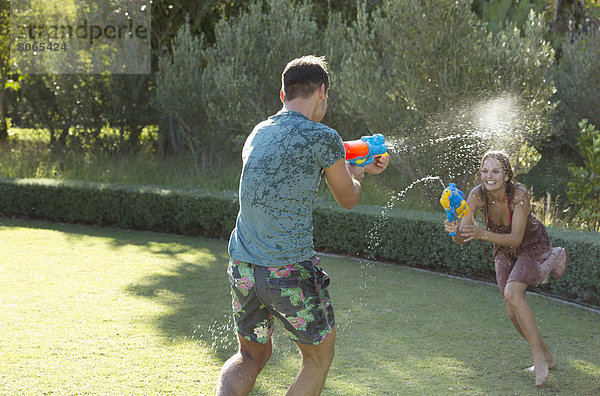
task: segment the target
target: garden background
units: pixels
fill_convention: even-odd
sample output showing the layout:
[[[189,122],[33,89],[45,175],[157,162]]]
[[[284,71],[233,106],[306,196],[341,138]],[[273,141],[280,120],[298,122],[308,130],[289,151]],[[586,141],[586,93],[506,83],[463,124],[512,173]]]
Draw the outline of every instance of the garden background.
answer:
[[[325,123],[339,131],[344,141],[382,132],[388,140],[392,165],[382,176],[365,178],[360,208],[351,212],[335,209],[333,198],[322,182],[315,219],[316,245],[321,250],[390,261],[420,267],[492,281],[488,252],[479,245],[459,250],[449,242],[440,224],[444,215],[438,201],[442,184],[455,183],[468,192],[477,182],[478,159],[489,148],[502,148],[510,154],[518,179],[530,187],[534,213],[549,227],[553,241],[568,248],[571,260],[566,276],[540,290],[582,303],[600,306],[600,73],[600,2],[593,0],[475,0],[441,1],[427,0],[303,1],[281,0],[245,1],[153,1],[148,8],[151,13],[152,74],[26,74],[11,67],[9,49],[10,0],[0,0],[0,216],[38,219],[226,238],[235,212],[242,144],[254,125],[279,110],[280,74],[288,60],[306,54],[325,55],[332,81]],[[63,1],[60,10],[39,8],[39,13],[77,10],[77,1]]]

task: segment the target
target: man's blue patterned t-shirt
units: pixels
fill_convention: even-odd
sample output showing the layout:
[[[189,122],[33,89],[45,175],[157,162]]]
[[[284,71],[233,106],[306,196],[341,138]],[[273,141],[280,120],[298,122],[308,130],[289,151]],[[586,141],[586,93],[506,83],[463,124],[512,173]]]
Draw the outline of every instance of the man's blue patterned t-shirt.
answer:
[[[342,140],[337,132],[323,124],[312,121],[299,112],[282,110],[275,115],[257,125],[247,139],[242,152],[243,165],[239,190],[240,211],[229,242],[229,254],[233,259],[263,266],[279,266],[302,261],[314,256],[312,216],[322,169],[329,167],[346,156]]]

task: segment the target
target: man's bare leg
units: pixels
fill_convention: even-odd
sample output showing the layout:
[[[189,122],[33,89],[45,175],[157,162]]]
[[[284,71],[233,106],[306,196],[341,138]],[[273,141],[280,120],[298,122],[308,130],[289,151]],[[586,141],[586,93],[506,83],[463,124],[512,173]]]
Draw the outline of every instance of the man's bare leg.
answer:
[[[296,378],[288,390],[287,395],[290,396],[295,395],[316,396],[320,394],[324,386],[331,363],[334,357],[335,335],[335,328],[325,339],[324,341],[317,345],[308,345],[297,343],[302,355],[302,366]]]
[[[262,370],[271,356],[272,350],[272,338],[266,344],[254,343],[247,340],[238,334],[239,351],[229,359],[227,361],[222,368],[219,377],[216,393],[217,396],[229,396],[248,395],[252,389],[259,374]]]
[[[517,322],[525,338],[529,344],[532,352],[534,363],[534,368],[536,375],[536,386],[541,386],[545,381],[549,374],[549,366],[555,358],[550,359],[546,358],[549,351],[539,331],[533,312],[525,300],[524,295],[527,285],[523,283],[514,281],[508,283],[505,290],[505,296],[506,302],[515,316]]]

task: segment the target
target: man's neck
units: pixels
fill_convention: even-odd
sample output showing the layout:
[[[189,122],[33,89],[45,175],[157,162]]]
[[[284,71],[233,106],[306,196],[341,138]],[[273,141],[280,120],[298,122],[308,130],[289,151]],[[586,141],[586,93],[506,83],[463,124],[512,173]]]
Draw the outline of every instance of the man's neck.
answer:
[[[308,118],[312,120],[314,109],[314,105],[311,101],[299,99],[294,99],[296,100],[289,101],[283,104],[283,108],[281,109],[298,112],[302,114]]]

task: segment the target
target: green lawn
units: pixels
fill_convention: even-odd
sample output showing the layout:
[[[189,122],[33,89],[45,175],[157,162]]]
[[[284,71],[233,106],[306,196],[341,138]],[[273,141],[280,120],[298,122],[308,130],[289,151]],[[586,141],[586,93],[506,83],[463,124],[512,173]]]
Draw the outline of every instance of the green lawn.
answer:
[[[236,349],[230,314],[230,304],[226,273],[226,242],[171,235],[4,219],[0,221],[0,395],[31,394],[82,395],[182,395],[213,394],[219,368]],[[388,264],[361,262],[353,259],[322,256],[322,264],[333,280],[330,290],[335,307],[338,327],[336,356],[323,395],[473,395],[477,394],[506,395],[600,395],[600,313],[534,295],[528,296],[543,334],[559,363],[542,389],[534,388],[534,375],[522,370],[532,362],[529,349],[506,318],[496,286],[457,279]],[[276,331],[274,356],[257,382],[253,395],[283,394],[298,369],[299,360],[294,345]]]

